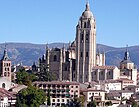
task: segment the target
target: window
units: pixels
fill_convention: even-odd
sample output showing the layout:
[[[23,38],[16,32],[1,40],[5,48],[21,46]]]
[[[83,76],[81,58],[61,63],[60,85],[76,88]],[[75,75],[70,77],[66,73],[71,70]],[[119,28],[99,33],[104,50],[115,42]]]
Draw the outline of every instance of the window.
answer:
[[[109,74],[110,75],[111,75],[110,71]]]
[[[86,41],[90,40],[89,39],[89,34],[87,32],[86,37]]]
[[[57,99],[57,102],[60,102],[60,99]]]
[[[80,56],[81,58],[83,55],[81,51]]]
[[[62,102],[64,102],[64,99],[62,99]]]
[[[88,27],[87,26],[85,21],[84,24],[84,28]]]
[[[54,61],[57,61],[57,57],[58,56],[54,55]]]
[[[55,99],[53,99],[53,102],[55,102]]]
[[[65,68],[65,71],[67,71],[67,65]]]
[[[81,41],[85,40],[84,39],[84,35],[85,34],[81,33]]]
[[[88,57],[88,52],[86,52],[86,57]]]
[[[2,83],[2,88],[5,88],[5,83]]]
[[[78,88],[78,86],[75,87]]]
[[[7,74],[8,73],[4,72],[4,76],[7,76]]]

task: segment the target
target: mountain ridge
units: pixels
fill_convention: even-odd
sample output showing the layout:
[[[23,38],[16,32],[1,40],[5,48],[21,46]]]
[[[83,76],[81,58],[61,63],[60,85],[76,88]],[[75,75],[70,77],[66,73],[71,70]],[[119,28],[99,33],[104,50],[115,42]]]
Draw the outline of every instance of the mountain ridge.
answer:
[[[45,55],[46,44],[42,44],[26,43],[20,43],[8,42],[10,43],[6,43],[6,47],[8,51],[9,56],[13,63],[16,64],[22,62],[24,66],[25,65],[31,66],[35,60],[35,62],[38,62],[38,60],[44,53]],[[124,57],[124,54],[126,50],[126,47],[121,47],[119,48],[101,44],[97,44],[97,51],[100,50],[100,52],[105,52],[106,56],[106,64],[109,65],[114,65],[119,66],[120,60],[121,62]],[[128,47],[128,49],[130,53],[131,61],[133,61],[139,68],[139,59],[138,61],[139,53],[139,45],[135,45],[135,46]],[[56,42],[57,43],[52,43],[48,44],[50,49],[55,47],[62,48],[64,44],[66,48],[70,44],[66,43]],[[0,58],[2,57],[5,46],[5,43],[1,43],[0,46]]]

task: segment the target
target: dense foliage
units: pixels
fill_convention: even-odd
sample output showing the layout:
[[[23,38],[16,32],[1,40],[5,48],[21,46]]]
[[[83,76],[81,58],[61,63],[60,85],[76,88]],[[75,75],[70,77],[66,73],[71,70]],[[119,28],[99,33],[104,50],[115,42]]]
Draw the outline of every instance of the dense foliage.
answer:
[[[80,100],[76,97],[74,96],[73,100],[72,98],[71,101],[67,103],[66,107],[82,107],[81,104]]]
[[[87,106],[88,107],[96,107],[97,104],[96,104],[95,100],[90,100],[92,101],[88,103]]]
[[[36,80],[41,81],[51,81],[56,79],[55,75],[53,75],[55,74],[50,71],[49,70],[47,66],[42,69],[41,70],[41,71],[36,73],[35,75],[36,75],[38,79]]]
[[[29,86],[31,86],[32,82],[36,80],[37,79],[35,75],[34,74],[30,74],[23,69],[21,70],[20,71],[16,73],[16,83],[19,84],[23,84]]]
[[[31,86],[27,87],[29,88],[23,89],[20,91],[19,92],[17,95],[17,98],[16,107],[38,107],[45,102],[46,99],[44,91],[35,87]]]

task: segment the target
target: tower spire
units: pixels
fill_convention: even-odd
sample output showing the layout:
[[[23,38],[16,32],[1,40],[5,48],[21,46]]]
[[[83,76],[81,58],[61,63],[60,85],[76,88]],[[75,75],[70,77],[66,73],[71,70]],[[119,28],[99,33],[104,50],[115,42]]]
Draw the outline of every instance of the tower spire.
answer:
[[[126,50],[124,59],[126,60],[130,59],[129,55],[128,46],[127,44],[126,46]]]
[[[85,11],[90,11],[89,1],[87,0],[86,1],[86,7]]]
[[[7,51],[7,44],[5,43],[4,55],[3,56],[1,60],[9,60],[8,54]]]

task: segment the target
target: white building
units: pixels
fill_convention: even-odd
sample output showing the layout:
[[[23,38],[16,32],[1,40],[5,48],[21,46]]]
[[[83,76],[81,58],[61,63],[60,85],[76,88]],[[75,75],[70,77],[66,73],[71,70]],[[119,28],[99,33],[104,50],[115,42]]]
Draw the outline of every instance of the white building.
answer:
[[[87,104],[89,102],[91,102],[91,100],[95,100],[96,101],[98,105],[104,105],[105,103],[105,97],[106,91],[102,90],[97,90],[93,88],[89,88],[87,89],[81,90],[82,93],[83,91],[83,93],[86,97]]]
[[[115,100],[113,99],[121,101],[123,99],[128,99],[135,93],[131,91],[122,90],[118,90],[116,91],[109,91],[111,92],[107,93],[107,97],[111,100]]]
[[[12,93],[2,88],[0,88],[0,107],[8,107],[15,106],[16,100],[16,96]]]
[[[114,80],[103,80],[105,81],[100,81],[100,85],[101,89],[107,91],[105,92],[109,93],[109,91],[114,90],[122,90],[122,83],[120,81]]]

